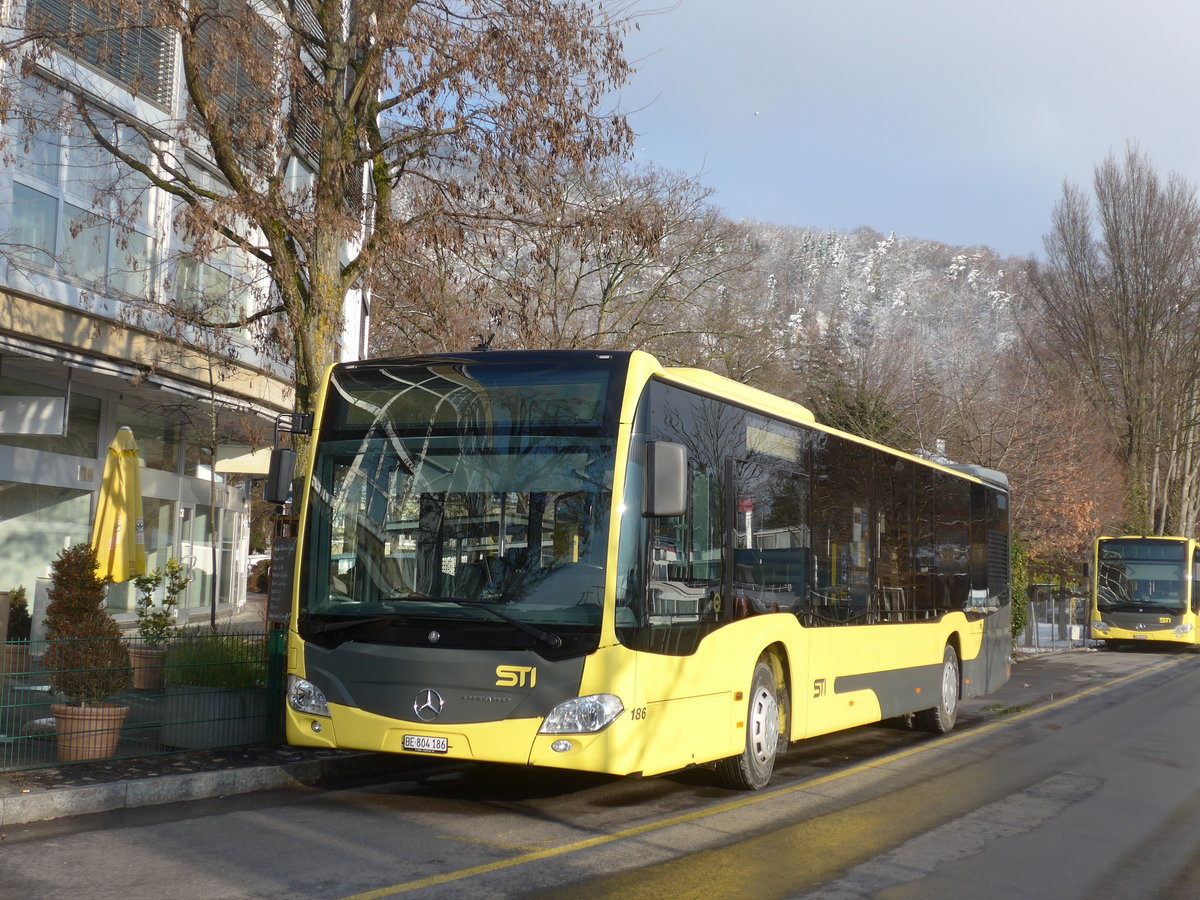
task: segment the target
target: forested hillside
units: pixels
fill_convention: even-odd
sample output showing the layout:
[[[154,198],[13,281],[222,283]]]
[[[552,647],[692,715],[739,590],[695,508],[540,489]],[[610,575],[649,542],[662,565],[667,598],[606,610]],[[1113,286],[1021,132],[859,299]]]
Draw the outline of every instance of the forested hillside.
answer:
[[[905,334],[939,346],[953,343],[955,352],[991,352],[1014,341],[1013,306],[1022,260],[1001,260],[991,249],[953,247],[930,241],[900,238],[864,228],[847,234],[748,222],[751,245],[757,250],[755,266],[768,286],[763,302],[787,319],[796,334],[835,336],[848,346],[865,346],[880,336]]]
[[[387,353],[466,348],[489,339],[493,348],[554,347],[645,349],[669,364],[702,366],[804,403],[826,424],[909,451],[927,453],[941,447],[950,458],[1007,472],[1013,483],[1013,519],[1037,563],[1063,572],[1076,568],[1097,529],[1113,527],[1123,514],[1124,482],[1109,432],[1050,342],[1041,341],[1024,259],[1003,259],[987,247],[955,247],[862,229],[846,233],[725,219],[708,204],[709,192],[692,179],[653,170],[639,173],[617,168],[599,180],[553,180],[532,185],[546,214],[542,222],[481,216],[479,228],[404,259],[376,301],[372,352]]]

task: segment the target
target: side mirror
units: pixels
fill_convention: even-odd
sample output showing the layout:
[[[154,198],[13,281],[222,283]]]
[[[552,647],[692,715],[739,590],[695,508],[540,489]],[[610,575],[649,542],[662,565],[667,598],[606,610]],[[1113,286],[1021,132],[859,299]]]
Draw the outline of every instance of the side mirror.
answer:
[[[287,448],[274,448],[271,454],[267,480],[264,486],[264,501],[273,504],[285,504],[291,499],[292,483],[296,461],[296,454],[294,450]]]
[[[647,448],[645,498],[643,515],[647,517],[671,517],[685,515],[687,507],[687,451],[685,445],[669,442],[649,442]]]

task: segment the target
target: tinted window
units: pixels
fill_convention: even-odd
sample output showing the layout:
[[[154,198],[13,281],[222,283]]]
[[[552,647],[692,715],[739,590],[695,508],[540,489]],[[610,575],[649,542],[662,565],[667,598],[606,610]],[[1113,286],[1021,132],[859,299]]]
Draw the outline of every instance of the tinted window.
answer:
[[[915,466],[910,460],[893,458],[881,453],[875,453],[875,488],[877,508],[876,514],[878,542],[876,554],[876,582],[880,611],[885,620],[900,620],[912,609],[913,517]]]
[[[618,638],[635,649],[674,654],[692,653],[702,637],[733,616],[733,607],[726,597],[726,552],[729,528],[728,495],[732,458],[744,454],[747,411],[654,381],[650,383],[638,409],[624,506],[618,564],[617,619]],[[682,443],[688,450],[689,508],[683,517],[641,518],[645,443],[650,440]]]
[[[869,618],[872,604],[870,571],[871,535],[871,449],[833,435],[820,435],[812,456],[812,516],[814,575],[813,611],[817,622],[866,622]]]

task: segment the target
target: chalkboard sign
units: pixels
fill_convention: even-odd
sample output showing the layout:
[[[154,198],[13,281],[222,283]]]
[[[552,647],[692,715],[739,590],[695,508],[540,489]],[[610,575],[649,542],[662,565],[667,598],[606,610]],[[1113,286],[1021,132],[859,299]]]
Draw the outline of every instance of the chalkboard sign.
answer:
[[[296,538],[276,536],[273,540],[268,601],[267,617],[269,622],[282,622],[287,620],[290,614],[296,549]]]

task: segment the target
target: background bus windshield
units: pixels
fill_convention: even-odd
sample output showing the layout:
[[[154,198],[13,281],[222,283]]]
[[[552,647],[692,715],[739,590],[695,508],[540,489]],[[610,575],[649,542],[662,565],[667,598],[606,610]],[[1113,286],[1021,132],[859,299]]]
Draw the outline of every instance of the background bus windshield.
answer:
[[[1150,607],[1180,613],[1185,607],[1186,587],[1185,547],[1182,543],[1161,541],[1114,541],[1100,542],[1098,563],[1097,604],[1101,610],[1117,611]]]
[[[308,529],[309,575],[301,587],[301,630],[312,635],[344,631],[366,617],[379,626],[353,638],[424,643],[434,620],[447,646],[553,645],[576,650],[596,646],[603,603],[603,558],[611,492],[614,440],[608,414],[608,369],[435,365],[360,367],[335,372],[314,460]]]

